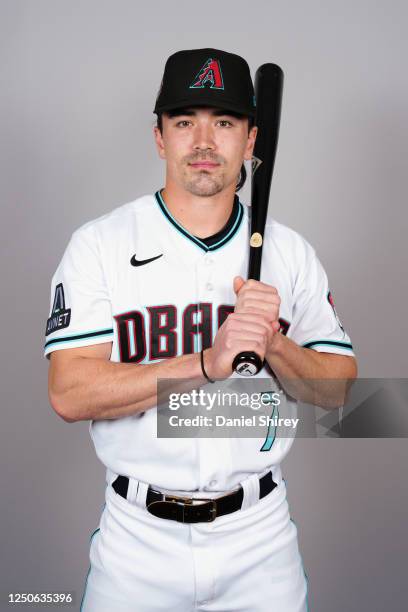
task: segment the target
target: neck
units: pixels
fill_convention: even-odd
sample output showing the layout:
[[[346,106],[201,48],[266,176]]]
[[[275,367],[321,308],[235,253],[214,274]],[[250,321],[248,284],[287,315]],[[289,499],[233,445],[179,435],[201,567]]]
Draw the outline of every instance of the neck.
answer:
[[[174,218],[186,229],[192,234],[200,238],[204,238],[213,235],[222,229],[227,222],[231,214],[233,206],[235,194],[235,186],[233,185],[213,196],[207,197],[197,196],[186,191],[177,185],[166,181],[166,185],[162,193],[163,198],[167,207]]]

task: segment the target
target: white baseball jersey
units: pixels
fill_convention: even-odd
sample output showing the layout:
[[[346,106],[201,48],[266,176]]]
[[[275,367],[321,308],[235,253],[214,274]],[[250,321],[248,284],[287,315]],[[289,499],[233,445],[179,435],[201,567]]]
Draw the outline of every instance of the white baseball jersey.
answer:
[[[54,351],[112,341],[111,361],[147,364],[200,350],[211,346],[218,329],[233,309],[236,299],[233,289],[233,277],[239,275],[246,279],[251,210],[236,197],[230,219],[223,230],[207,240],[196,238],[176,221],[158,192],[154,195],[146,195],[80,227],[73,235],[52,280],[50,314],[47,322],[45,356]],[[98,457],[109,470],[166,489],[188,491],[224,491],[234,488],[245,477],[279,466],[293,442],[293,438],[259,438],[158,438],[156,426],[157,408],[152,408],[143,413],[116,419],[90,421],[90,432]],[[351,343],[336,314],[326,274],[314,250],[301,235],[274,220],[268,220],[264,236],[261,280],[277,288],[281,299],[280,314],[281,332],[301,346],[324,352],[354,355]],[[267,369],[263,368],[257,377],[271,377]]]

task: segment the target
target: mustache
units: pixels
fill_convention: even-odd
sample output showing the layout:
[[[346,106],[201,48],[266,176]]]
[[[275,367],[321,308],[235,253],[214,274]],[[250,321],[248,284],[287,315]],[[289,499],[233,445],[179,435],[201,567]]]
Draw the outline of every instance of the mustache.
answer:
[[[203,153],[197,153],[185,156],[182,160],[186,163],[190,163],[205,162],[207,161],[219,164],[224,164],[225,160],[222,156],[212,153],[207,152]]]

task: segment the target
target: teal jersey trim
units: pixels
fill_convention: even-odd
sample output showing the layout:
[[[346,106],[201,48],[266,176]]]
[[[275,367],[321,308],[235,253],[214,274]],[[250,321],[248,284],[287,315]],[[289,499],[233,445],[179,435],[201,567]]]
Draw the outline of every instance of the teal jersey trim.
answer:
[[[43,346],[45,350],[48,346],[63,343],[67,343],[79,340],[91,338],[95,337],[108,336],[112,336],[114,331],[112,327],[108,329],[105,329],[96,331],[88,332],[87,333],[68,336],[57,338],[50,340]]]
[[[306,343],[302,345],[304,348],[310,348],[317,345],[322,346],[331,346],[338,347],[353,351],[353,348],[351,343],[347,343],[343,342],[327,340],[316,340],[318,341],[313,341]]]
[[[238,207],[236,217],[232,226],[228,233],[217,242],[210,246],[207,245],[198,238],[189,232],[180,224],[177,221],[172,215],[166,205],[161,195],[160,191],[156,191],[155,197],[161,211],[168,221],[184,236],[205,252],[217,250],[231,240],[232,238],[237,232],[240,226],[244,215],[244,211],[242,203],[238,200]]]
[[[88,582],[88,578],[91,570],[91,566],[89,564],[89,566],[86,577],[84,590],[81,601],[80,608],[80,612],[82,612],[83,608],[83,604],[85,597]]]
[[[82,597],[80,607],[80,612],[82,612],[83,605],[85,598],[86,591],[89,577],[91,569],[91,565],[89,565],[85,581],[84,591]],[[100,527],[96,528],[90,537],[90,545],[91,545],[93,537],[97,534],[96,533],[100,531]],[[106,506],[105,502],[102,508],[100,520],[101,520],[104,511]]]
[[[86,577],[84,590],[83,595],[81,600],[80,611],[81,612],[82,612],[83,605],[85,598],[88,583],[88,579],[90,574],[91,569],[91,565],[89,565],[89,566]],[[100,528],[97,528],[92,534],[90,538],[90,545],[91,545],[93,537],[94,537],[96,533],[100,531]]]

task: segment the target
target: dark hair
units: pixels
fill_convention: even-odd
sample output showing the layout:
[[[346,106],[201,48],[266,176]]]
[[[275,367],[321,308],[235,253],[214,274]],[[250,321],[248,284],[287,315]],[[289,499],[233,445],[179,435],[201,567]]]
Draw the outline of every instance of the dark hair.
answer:
[[[241,167],[239,177],[235,191],[237,192],[244,186],[247,177],[247,173],[244,162]],[[162,134],[163,124],[162,117],[163,113],[157,113],[157,121],[156,126]],[[256,124],[253,116],[247,116],[248,120],[248,132]],[[170,116],[180,114],[181,109],[175,109],[166,113]],[[228,110],[228,114],[229,114],[238,118],[244,118],[245,116]]]

